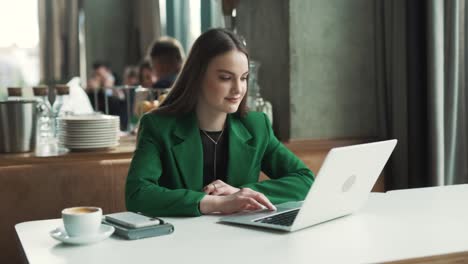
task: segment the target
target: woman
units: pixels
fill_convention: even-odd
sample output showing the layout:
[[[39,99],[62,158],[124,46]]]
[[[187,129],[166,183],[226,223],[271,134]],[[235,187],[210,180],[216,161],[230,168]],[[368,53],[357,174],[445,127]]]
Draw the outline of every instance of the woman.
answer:
[[[290,201],[303,200],[313,181],[313,174],[300,160],[278,141],[274,135],[268,119],[263,113],[247,112],[246,99],[248,72],[248,52],[238,37],[229,31],[222,29],[212,29],[201,35],[195,42],[184,66],[170,93],[159,109],[142,117],[140,124],[138,143],[130,168],[126,186],[126,201],[128,210],[140,212],[152,216],[195,216],[214,213],[228,214],[246,210],[256,210],[266,207],[271,210],[275,210],[274,204]],[[266,173],[272,179],[257,183],[260,170]]]
[[[146,61],[145,61],[139,65],[139,81],[141,86],[145,88],[151,88],[153,84],[156,80],[156,78],[153,72],[150,62]]]
[[[123,75],[123,84],[125,85],[132,86],[136,86],[140,83],[139,76],[139,71],[138,67],[134,66],[129,66],[125,67]]]

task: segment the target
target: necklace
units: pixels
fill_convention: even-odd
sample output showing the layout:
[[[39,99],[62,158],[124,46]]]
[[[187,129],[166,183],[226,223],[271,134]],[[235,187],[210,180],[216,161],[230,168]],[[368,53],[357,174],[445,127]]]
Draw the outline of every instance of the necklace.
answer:
[[[208,138],[209,139],[214,143],[214,179],[212,180],[216,180],[217,178],[216,168],[217,152],[217,146],[222,136],[224,131],[224,126],[220,134],[217,139],[218,140],[214,140],[211,136],[209,136],[207,132],[203,130],[201,130]]]

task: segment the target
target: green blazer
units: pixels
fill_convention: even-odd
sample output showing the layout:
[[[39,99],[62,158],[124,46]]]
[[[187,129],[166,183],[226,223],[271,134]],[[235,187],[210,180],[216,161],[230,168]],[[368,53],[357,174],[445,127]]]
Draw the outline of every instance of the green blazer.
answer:
[[[194,113],[183,116],[174,116],[151,113],[143,116],[141,120],[137,145],[130,167],[126,183],[126,205],[128,210],[138,212],[152,216],[200,216],[199,203],[206,194],[202,192],[203,184],[203,161],[202,146],[197,119]],[[242,118],[229,114],[227,120],[227,129],[229,129],[227,183],[238,188],[247,187],[260,192],[267,196],[273,204],[291,201],[303,200],[314,180],[312,172],[291,152],[275,137],[266,114],[255,112],[251,112]],[[260,170],[272,179],[258,182]]]

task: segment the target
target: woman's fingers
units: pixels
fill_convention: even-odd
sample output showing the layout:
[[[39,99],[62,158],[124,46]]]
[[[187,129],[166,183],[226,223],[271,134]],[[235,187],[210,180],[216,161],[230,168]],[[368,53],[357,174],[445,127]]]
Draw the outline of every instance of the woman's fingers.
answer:
[[[269,200],[266,196],[259,192],[253,190],[249,188],[244,188],[240,190],[225,183],[219,180],[218,180],[211,183],[204,187],[203,191],[208,194],[219,197],[222,202],[218,203],[219,209],[215,210],[224,214],[228,214],[242,211],[247,210],[257,210],[267,208],[270,210],[276,210],[276,208]]]
[[[253,210],[256,210],[263,209],[263,208],[262,204],[258,202],[258,201],[253,198],[250,197],[248,202],[250,202],[248,203],[252,206]]]
[[[276,210],[276,207],[270,202],[266,196],[259,192],[254,191],[248,188],[244,188],[240,191],[244,192],[244,194],[256,200],[256,201],[270,210]]]
[[[231,194],[229,191],[230,188],[232,188],[228,185],[225,185],[218,187],[210,194],[214,195],[218,195]]]
[[[209,185],[208,185],[203,188],[203,192],[207,194],[209,194],[214,190],[211,190]]]
[[[229,214],[248,210],[250,211],[264,209],[265,207],[271,210],[277,210],[266,197],[262,194],[258,192],[248,189],[244,189],[236,192],[234,194],[219,196],[214,195],[210,197],[217,197],[219,200],[218,205],[216,211],[225,214]]]
[[[240,211],[251,210],[257,210],[262,209],[262,205],[255,200],[255,199],[248,197],[241,197],[240,202]]]
[[[227,184],[220,180],[216,180],[204,187],[203,190],[206,194],[213,195],[227,195],[232,194],[238,191],[239,191],[239,189],[231,186],[232,185]]]
[[[203,191],[207,194],[213,194],[217,189],[222,187],[219,183],[217,184],[214,182],[211,183],[204,187]]]

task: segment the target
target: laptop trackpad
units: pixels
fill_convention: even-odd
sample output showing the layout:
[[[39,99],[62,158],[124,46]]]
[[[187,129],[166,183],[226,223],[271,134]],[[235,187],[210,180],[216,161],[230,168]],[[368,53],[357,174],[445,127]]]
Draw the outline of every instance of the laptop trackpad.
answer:
[[[276,205],[278,211],[281,210],[286,210],[300,208],[302,206],[303,202],[304,201],[295,201],[291,202],[288,202]]]

